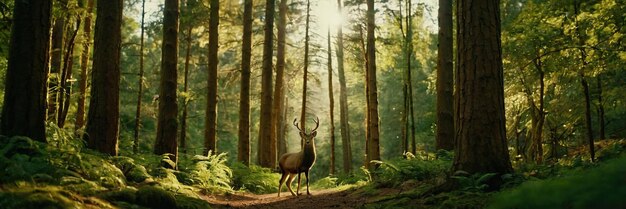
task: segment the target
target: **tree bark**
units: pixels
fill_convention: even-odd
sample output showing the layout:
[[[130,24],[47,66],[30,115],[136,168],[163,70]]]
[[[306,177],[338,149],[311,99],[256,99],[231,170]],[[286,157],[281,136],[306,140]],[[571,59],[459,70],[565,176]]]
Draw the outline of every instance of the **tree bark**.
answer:
[[[309,43],[310,39],[309,35],[310,25],[310,2],[311,1],[307,0],[306,18],[305,33],[305,44],[304,61],[304,65],[302,93],[301,113],[300,118],[300,129],[306,131],[306,118],[307,96],[308,71],[309,59]],[[304,142],[305,141],[301,140],[301,146],[303,150]]]
[[[172,161],[177,162],[178,151],[177,138],[178,126],[177,115],[178,111],[177,96],[177,69],[178,47],[179,13],[179,0],[166,0],[164,5],[163,32],[162,53],[160,77],[160,86],[158,108],[158,118],[156,140],[154,147],[154,154],[160,155],[168,153],[173,155]]]
[[[453,30],[452,17],[452,0],[439,0],[439,12],[438,16],[439,24],[439,31],[438,35],[439,39],[438,49],[437,70],[437,78],[436,82],[437,90],[437,114],[436,145],[436,149],[453,150],[454,148],[454,113],[453,108],[454,104],[453,99],[453,45],[452,34]]]
[[[88,147],[109,155],[115,156],[118,152],[119,118],[119,93],[120,71],[121,28],[122,22],[123,0],[112,0],[110,1],[97,1],[97,14],[94,37],[94,49],[90,101],[87,125],[87,133],[84,137]]]
[[[340,88],[340,121],[341,133],[343,156],[343,172],[348,173],[351,171],[352,163],[350,132],[349,122],[349,117],[347,97],[347,91],[345,74],[344,65],[344,53],[343,34],[342,29],[343,25],[339,25],[337,29],[337,45],[336,49],[337,63],[338,73]],[[338,12],[341,13],[342,11],[342,0],[337,0],[338,8]]]
[[[186,42],[186,50],[184,70],[183,92],[188,93],[189,89],[188,82],[191,53],[191,49],[192,45],[191,35],[193,27],[192,27],[191,23],[189,23],[185,40]],[[187,98],[184,98],[183,104],[183,108],[181,118],[180,142],[180,152],[187,154],[187,140],[186,142],[187,134],[187,126],[188,110],[188,106],[190,102]],[[187,4],[188,9],[190,10]]]
[[[80,64],[81,68],[80,72],[79,89],[75,126],[75,131],[83,127],[85,123],[85,104],[87,88],[88,74],[88,69],[90,54],[92,22],[93,10],[94,4],[94,0],[87,0],[87,9],[83,27],[83,33],[84,39],[83,50],[81,54],[81,59]]]
[[[71,35],[70,39],[65,42],[67,42],[65,47],[66,51],[63,60],[63,64],[59,78],[60,78],[58,88],[58,98],[57,123],[58,127],[64,128],[66,118],[68,113],[71,95],[71,89],[72,85],[69,83],[72,78],[73,66],[73,60],[75,41],[77,36],[80,29],[81,22],[80,18],[76,18],[75,29]]]
[[[250,77],[251,69],[250,71],[251,49],[252,25],[252,8],[253,4],[252,0],[245,0],[244,3],[243,26],[242,45],[241,83],[240,98],[239,122],[238,133],[239,138],[238,147],[238,161],[246,165],[249,165],[250,159],[249,129],[250,115]]]
[[[407,13],[406,21],[407,27],[406,44],[407,44],[406,48],[407,52],[407,80],[406,80],[408,99],[409,115],[410,123],[411,149],[412,153],[416,153],[416,149],[415,126],[415,117],[413,103],[412,77],[411,72],[411,62],[413,55],[412,37],[413,38],[412,32],[412,23],[411,0],[407,0],[407,7],[406,5]]]
[[[274,16],[275,4],[274,0],[266,0],[265,22],[264,41],[262,75],[262,87],[261,110],[259,133],[259,142],[258,151],[259,165],[263,167],[272,168],[276,167],[276,146],[275,139],[271,139],[272,99],[272,78],[273,40]]]
[[[49,56],[52,1],[48,0],[28,0],[14,2],[13,19],[6,77],[5,90],[0,126],[0,134],[7,136],[26,136],[38,141],[45,142],[46,99],[47,95],[47,71]]]
[[[50,65],[49,80],[48,87],[49,91],[47,120],[57,122],[57,113],[58,105],[57,103],[59,95],[60,72],[63,65],[64,40],[66,23],[65,23],[66,15],[63,13],[67,12],[67,0],[58,0],[53,3],[61,5],[57,6],[63,10],[54,21],[54,26],[52,29]]]
[[[588,143],[591,161],[594,162],[595,155],[595,151],[593,134],[593,130],[591,118],[591,110],[590,99],[589,86],[585,74],[585,70],[588,64],[586,60],[587,54],[586,50],[581,46],[584,46],[586,41],[581,28],[577,21],[579,17],[582,1],[574,1],[575,27],[576,32],[580,47],[579,50],[580,52],[581,66],[578,73],[579,73],[580,80],[584,95],[585,103],[585,123],[586,133],[585,133]]]
[[[209,151],[216,153],[216,135],[217,131],[216,127],[217,123],[217,94],[218,80],[217,76],[218,66],[218,43],[219,9],[219,0],[211,0],[210,11],[209,35],[208,76],[207,86],[208,86],[205,132],[204,151],[204,155],[207,155]]]
[[[285,55],[285,45],[287,8],[287,0],[281,0],[279,6],[279,16],[277,26],[277,50],[276,77],[275,86],[274,88],[273,105],[271,128],[271,138],[276,139],[276,143],[279,144],[281,143],[278,136],[282,135],[280,126],[281,127],[283,122],[282,117],[284,106],[284,97],[285,93],[284,84]],[[280,157],[280,152],[277,152],[277,158]]]
[[[598,97],[598,122],[600,126],[600,130],[599,132],[600,136],[600,140],[602,140],[606,139],[605,132],[605,114],[603,102],[603,87],[602,82],[601,75],[597,75],[597,79]]]
[[[457,107],[455,145],[455,156],[453,164],[453,170],[461,170],[471,173],[496,173],[500,175],[512,172],[512,168],[507,150],[505,127],[503,71],[501,49],[501,35],[499,0],[478,1],[462,0],[457,2],[457,19],[458,23],[457,38],[458,47],[457,54],[457,74],[458,82],[456,86],[456,94],[455,98]],[[487,182],[492,186],[498,186],[502,182],[495,178],[494,182]]]
[[[330,131],[330,148],[331,146],[330,155],[330,169],[329,174],[332,175],[335,173],[335,137],[334,114],[334,104],[333,85],[333,81],[332,56],[331,41],[330,30],[329,26],[327,36],[327,55],[328,61],[327,65],[328,69],[328,81],[329,95],[329,99]]]
[[[368,151],[369,160],[380,160],[379,133],[379,119],[378,112],[377,89],[376,75],[375,36],[375,15],[374,0],[368,0],[367,3],[368,10],[367,15],[367,44],[368,66],[367,70],[368,74],[367,84],[368,88],[368,102],[369,100],[368,113],[369,119],[368,128],[370,137]],[[372,170],[378,167],[378,164],[369,163],[369,169]]]
[[[138,153],[139,141],[139,133],[141,126],[141,120],[142,98],[143,93],[144,59],[144,52],[145,18],[145,1],[147,0],[142,0],[141,28],[140,41],[139,63],[138,86],[137,102],[136,109],[135,123],[134,130],[134,134],[133,153]]]

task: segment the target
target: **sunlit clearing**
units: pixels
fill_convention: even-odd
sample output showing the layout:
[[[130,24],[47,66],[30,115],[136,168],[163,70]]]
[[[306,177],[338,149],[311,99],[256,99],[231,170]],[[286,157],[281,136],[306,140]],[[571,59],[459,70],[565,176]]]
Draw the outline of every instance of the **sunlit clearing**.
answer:
[[[315,15],[320,29],[325,29],[330,27],[334,30],[338,26],[342,24],[344,19],[343,15],[339,13],[335,1],[331,0],[320,0],[322,1],[312,2],[312,14]]]

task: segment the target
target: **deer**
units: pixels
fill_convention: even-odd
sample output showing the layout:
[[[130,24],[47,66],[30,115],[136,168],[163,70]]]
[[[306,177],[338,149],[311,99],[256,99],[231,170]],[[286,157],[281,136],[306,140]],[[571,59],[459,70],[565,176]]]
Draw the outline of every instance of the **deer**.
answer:
[[[299,134],[304,144],[300,152],[294,153],[287,153],[282,155],[279,160],[279,167],[282,175],[279,182],[278,197],[280,197],[282,186],[286,178],[286,186],[293,196],[297,196],[300,195],[301,174],[304,173],[306,178],[307,195],[311,195],[309,189],[309,171],[314,164],[316,159],[316,152],[314,138],[316,136],[319,125],[319,118],[316,117],[315,121],[316,125],[314,129],[308,134],[298,126],[297,119],[294,119],[293,124],[299,131]],[[294,193],[291,187],[291,183],[296,175],[298,176],[298,185],[296,193]]]

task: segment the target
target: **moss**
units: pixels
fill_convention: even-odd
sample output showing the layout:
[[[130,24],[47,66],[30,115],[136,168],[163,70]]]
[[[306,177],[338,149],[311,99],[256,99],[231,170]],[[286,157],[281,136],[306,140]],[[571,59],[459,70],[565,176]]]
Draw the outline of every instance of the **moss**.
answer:
[[[113,157],[112,160],[115,166],[121,170],[127,181],[138,183],[140,183],[151,177],[144,166],[136,164],[132,158],[126,157]]]
[[[120,202],[135,203],[137,200],[137,189],[131,188],[126,188],[116,191],[111,191],[104,193],[98,196],[101,198],[111,202]]]
[[[136,200],[137,204],[151,208],[158,209],[169,209],[176,208],[176,200],[175,196],[171,193],[161,188],[153,186],[145,186],[140,188],[136,193]]]
[[[58,188],[49,187],[41,188],[34,188],[30,187],[28,188],[20,188],[14,191],[0,193],[0,208],[10,209],[33,208],[47,208],[54,209],[77,208],[78,203],[66,196],[70,193],[64,192],[60,192]]]
[[[177,195],[175,196],[176,200],[176,204],[178,209],[209,209],[211,208],[209,204],[204,200],[196,198],[189,197],[184,195]]]

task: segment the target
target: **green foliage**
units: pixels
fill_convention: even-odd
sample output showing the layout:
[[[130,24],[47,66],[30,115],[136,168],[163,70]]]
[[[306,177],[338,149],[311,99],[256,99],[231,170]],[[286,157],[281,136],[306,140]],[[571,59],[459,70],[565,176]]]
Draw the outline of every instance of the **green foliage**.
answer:
[[[18,185],[7,188],[5,187],[1,193],[0,191],[0,208],[10,209],[33,208],[54,208],[65,209],[82,208],[88,205],[94,208],[114,208],[113,206],[105,202],[92,198],[86,198],[57,186],[40,186],[28,184],[20,184]]]
[[[161,209],[167,209],[176,208],[176,200],[174,194],[171,193],[162,188],[154,186],[145,186],[140,188],[136,193],[136,202],[140,205],[145,206],[150,208]]]
[[[225,192],[232,191],[231,186],[231,179],[233,175],[233,171],[226,165],[227,153],[215,154],[210,151],[207,156],[198,155],[194,156],[192,160],[194,163],[193,167],[186,169],[191,175],[194,183],[200,187],[208,190],[214,192]]]
[[[477,192],[485,191],[488,187],[488,181],[493,178],[498,174],[494,173],[476,173],[471,175],[464,171],[458,171],[450,178],[456,179],[459,184],[462,191],[466,191]]]
[[[280,174],[274,173],[271,169],[265,168],[255,165],[251,165],[248,167],[240,163],[236,163],[232,165],[233,173],[233,185],[234,189],[238,190],[247,191],[257,194],[273,193],[278,191],[278,186],[280,178]]]
[[[396,186],[408,180],[416,180],[420,181],[434,178],[440,176],[444,176],[445,172],[451,167],[451,161],[442,159],[425,160],[418,158],[411,158],[405,159],[401,158],[397,158],[387,161],[376,161],[374,162],[380,164],[380,168],[376,172],[378,177],[377,182],[385,185]]]
[[[338,178],[329,176],[318,180],[310,185],[312,189],[322,189],[335,188],[338,186],[337,182]]]
[[[118,157],[112,157],[112,160],[116,167],[120,169],[123,173],[126,178],[127,181],[138,183],[142,182],[151,177],[144,166],[136,164],[133,159],[129,157],[120,156]]]
[[[371,181],[371,177],[369,172],[365,167],[361,167],[358,171],[361,171],[359,172],[355,172],[357,171],[347,174],[343,173],[337,176],[337,184],[339,185],[360,184],[365,183]]]
[[[623,165],[626,164],[626,157],[622,156],[621,158],[608,161],[602,165],[583,173],[579,173],[562,178],[540,181],[531,181],[524,183],[519,187],[502,193],[496,196],[488,208],[596,208],[622,208],[626,207],[626,202],[623,201],[623,197],[626,196],[626,180],[624,176],[626,169]]]

